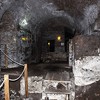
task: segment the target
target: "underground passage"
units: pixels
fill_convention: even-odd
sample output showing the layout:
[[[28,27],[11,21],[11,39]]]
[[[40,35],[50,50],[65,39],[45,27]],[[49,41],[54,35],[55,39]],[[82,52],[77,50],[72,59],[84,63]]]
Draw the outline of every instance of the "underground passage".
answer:
[[[100,0],[1,0],[0,3],[0,96],[0,100],[100,100],[100,41]]]

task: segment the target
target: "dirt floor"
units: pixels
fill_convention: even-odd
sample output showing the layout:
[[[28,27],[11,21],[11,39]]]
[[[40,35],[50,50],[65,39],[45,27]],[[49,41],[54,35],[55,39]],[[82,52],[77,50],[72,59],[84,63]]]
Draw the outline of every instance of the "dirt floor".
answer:
[[[57,64],[47,65],[49,64],[43,65],[45,64],[30,64],[32,65],[28,65],[28,75],[31,76],[43,76],[41,77],[46,78],[46,77],[48,74],[50,79],[52,77],[53,80],[56,77],[55,81],[56,80],[63,80],[62,74],[61,73],[65,71],[69,72],[70,77],[72,77],[72,69],[69,67],[65,67],[65,64],[58,64],[58,67]],[[97,82],[91,85],[82,87],[76,87],[75,92],[76,90],[76,94],[75,98],[76,96],[75,100],[100,100],[100,81]],[[18,81],[14,82],[16,83],[11,82],[10,85],[10,87],[12,91],[10,91],[11,93],[11,95],[13,99],[10,100],[39,100],[40,100],[42,95],[43,94],[39,93],[29,94],[29,98],[28,99],[24,99],[25,97],[26,96],[21,97],[23,96],[20,96],[19,89],[20,91],[20,80]],[[8,74],[10,75],[10,78],[14,78],[18,77],[23,70],[23,67],[18,67],[20,68],[5,69],[1,69],[1,75]],[[67,76],[64,76],[64,80],[66,77]],[[1,98],[0,100],[2,100]],[[16,96],[16,99],[15,98]]]

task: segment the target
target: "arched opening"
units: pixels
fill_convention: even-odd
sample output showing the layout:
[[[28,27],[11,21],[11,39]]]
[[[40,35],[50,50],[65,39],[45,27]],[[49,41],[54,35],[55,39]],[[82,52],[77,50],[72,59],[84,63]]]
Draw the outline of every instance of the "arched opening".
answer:
[[[68,64],[69,66],[69,46],[70,40],[74,37],[75,33],[75,28],[70,25],[70,23],[63,18],[59,18],[61,17],[57,18],[52,18],[47,20],[40,24],[40,25],[37,30],[38,31],[35,37],[36,37],[35,46],[36,44],[35,49],[35,62],[47,64],[56,64],[54,63]],[[34,56],[34,53],[33,54]]]

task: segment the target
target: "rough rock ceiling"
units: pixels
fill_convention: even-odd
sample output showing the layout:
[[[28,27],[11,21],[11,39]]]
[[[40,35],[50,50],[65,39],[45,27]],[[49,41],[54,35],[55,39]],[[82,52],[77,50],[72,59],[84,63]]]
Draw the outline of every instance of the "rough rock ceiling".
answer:
[[[5,12],[5,11],[9,11],[13,14],[15,23],[18,25],[20,23],[25,19],[28,23],[27,28],[31,30],[35,27],[40,26],[37,28],[39,28],[45,24],[48,24],[46,23],[49,19],[49,24],[51,19],[56,19],[57,24],[64,26],[68,26],[72,28],[74,28],[82,32],[87,29],[90,25],[94,24],[95,20],[98,18],[100,10],[100,1],[98,0],[1,0],[0,3],[0,18],[2,18],[2,17]],[[61,20],[58,19],[61,18]]]

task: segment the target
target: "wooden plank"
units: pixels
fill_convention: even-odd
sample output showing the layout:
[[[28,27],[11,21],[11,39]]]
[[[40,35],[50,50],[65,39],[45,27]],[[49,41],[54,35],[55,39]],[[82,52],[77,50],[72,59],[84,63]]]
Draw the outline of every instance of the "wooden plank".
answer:
[[[28,96],[28,71],[27,64],[26,63],[24,67],[25,67],[24,77],[25,79],[25,94],[27,98]]]
[[[57,82],[61,83],[59,82],[64,83],[69,83],[70,85],[71,81],[64,81],[52,80],[44,80],[44,82]]]
[[[66,92],[68,91],[64,92],[48,92],[50,91],[46,92],[46,91],[43,93],[48,94],[63,94],[70,95],[72,93],[70,92]]]
[[[5,100],[10,100],[10,99],[9,86],[9,75],[4,75],[4,88]]]

